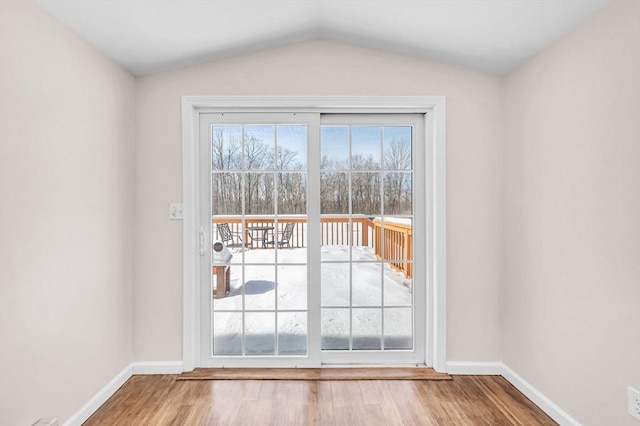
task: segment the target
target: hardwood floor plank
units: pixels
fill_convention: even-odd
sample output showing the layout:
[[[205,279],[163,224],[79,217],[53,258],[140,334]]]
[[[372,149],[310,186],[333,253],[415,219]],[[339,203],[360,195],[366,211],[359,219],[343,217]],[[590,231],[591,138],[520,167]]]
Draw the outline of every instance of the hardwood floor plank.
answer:
[[[424,407],[431,402],[422,400],[415,394],[414,382],[394,381],[388,381],[383,384],[387,389],[392,401],[393,401],[405,423],[414,425],[435,425],[433,418],[428,415],[428,411]]]
[[[165,426],[179,425],[200,426],[295,426],[346,425],[350,426],[467,425],[553,425],[557,424],[501,376],[453,376],[451,380],[350,380],[340,381],[304,380],[178,380],[178,375],[158,375],[154,376],[133,376],[84,423],[88,426],[135,426],[142,425]]]

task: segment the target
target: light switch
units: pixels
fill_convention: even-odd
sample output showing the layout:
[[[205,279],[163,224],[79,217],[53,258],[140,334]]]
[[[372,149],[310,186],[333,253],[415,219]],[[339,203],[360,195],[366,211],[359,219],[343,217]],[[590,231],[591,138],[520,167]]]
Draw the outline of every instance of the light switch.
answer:
[[[178,203],[174,203],[170,204],[170,219],[173,220],[179,220],[183,219],[183,205]]]

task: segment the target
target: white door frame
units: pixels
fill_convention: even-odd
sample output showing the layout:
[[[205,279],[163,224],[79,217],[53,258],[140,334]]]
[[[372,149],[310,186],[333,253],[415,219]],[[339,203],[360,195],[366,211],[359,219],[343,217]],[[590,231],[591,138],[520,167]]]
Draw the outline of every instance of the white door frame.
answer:
[[[200,354],[200,313],[199,296],[200,246],[199,225],[199,114],[209,112],[305,112],[328,113],[412,113],[425,114],[425,163],[432,166],[427,168],[425,187],[427,245],[425,262],[427,271],[426,294],[426,364],[443,373],[446,368],[446,326],[445,322],[446,292],[445,227],[445,96],[364,97],[356,96],[287,97],[281,96],[250,97],[184,96],[182,101],[183,153],[183,371],[189,371],[198,366]]]

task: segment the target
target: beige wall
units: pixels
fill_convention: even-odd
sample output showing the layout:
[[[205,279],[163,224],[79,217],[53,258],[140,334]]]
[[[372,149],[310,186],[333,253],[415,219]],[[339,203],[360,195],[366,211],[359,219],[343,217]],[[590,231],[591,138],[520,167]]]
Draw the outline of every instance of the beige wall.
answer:
[[[134,77],[108,60],[32,2],[2,0],[0,4],[0,414],[0,425],[30,425],[43,416],[57,416],[62,422],[76,412],[132,360],[132,282]]]
[[[503,305],[503,359],[505,363],[580,422],[591,425],[638,425],[626,412],[626,385],[640,386],[640,2],[617,2],[506,78],[506,151],[505,198],[506,218]]]
[[[138,78],[136,86],[135,295],[135,360],[146,361],[182,360],[182,273],[181,222],[168,220],[168,204],[181,199],[181,95],[445,95],[447,99],[447,252],[448,260],[447,347],[449,360],[495,361],[500,359],[499,293],[501,268],[502,150],[502,85],[498,77],[467,70],[327,41],[315,41]]]

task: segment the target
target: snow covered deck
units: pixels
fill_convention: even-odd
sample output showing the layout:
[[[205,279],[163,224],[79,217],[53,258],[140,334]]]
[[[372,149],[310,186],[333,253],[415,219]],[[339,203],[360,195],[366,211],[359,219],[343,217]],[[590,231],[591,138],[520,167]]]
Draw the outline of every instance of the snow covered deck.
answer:
[[[305,354],[307,345],[307,247],[278,249],[278,262],[287,264],[274,266],[276,249],[248,249],[233,246],[230,291],[227,297],[213,300],[214,354],[242,355],[243,308],[245,313],[244,326],[246,337],[245,354]],[[352,263],[322,263],[321,268],[321,291],[322,321],[322,349],[410,349],[412,345],[412,281],[386,263],[379,262],[373,247],[352,247]],[[322,247],[322,261],[345,261],[349,260],[349,245],[327,245]],[[276,301],[278,309],[277,321],[275,316]],[[244,278],[242,265],[244,259]]]
[[[408,278],[413,277],[413,238],[412,219],[407,217],[368,217],[364,215],[323,215],[320,220],[321,242],[322,246],[348,246],[372,248],[377,259],[389,260],[391,268],[402,273]],[[257,216],[216,216],[211,220],[215,225],[227,224],[234,238],[232,242],[236,245],[244,244],[251,248],[263,248],[264,239],[275,240],[280,238],[287,224],[294,224],[293,233],[289,241],[288,247],[303,248],[307,246],[307,215],[295,215],[279,216],[277,222],[272,215]],[[255,234],[250,230],[262,227],[271,229],[265,235]],[[214,239],[221,238],[217,225],[214,229]]]

